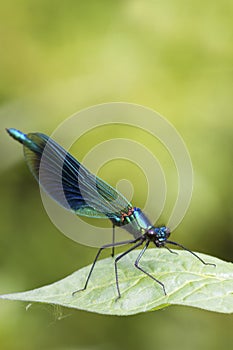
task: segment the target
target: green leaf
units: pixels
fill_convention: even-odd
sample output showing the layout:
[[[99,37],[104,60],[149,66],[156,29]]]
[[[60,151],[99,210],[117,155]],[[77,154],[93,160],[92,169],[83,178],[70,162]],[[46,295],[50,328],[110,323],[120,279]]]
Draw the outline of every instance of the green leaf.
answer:
[[[132,252],[120,260],[118,264],[119,270],[119,283],[122,297],[116,301],[117,294],[114,271],[114,259],[108,258],[97,262],[86,291],[81,291],[72,296],[72,292],[83,287],[91,266],[85,267],[65,278],[50,285],[25,292],[1,295],[0,299],[18,300],[32,302],[38,302],[56,304],[67,307],[80,309],[103,314],[120,315],[129,315],[163,308],[170,305],[185,305],[223,313],[233,313],[233,264],[225,262],[213,257],[198,253],[199,256],[207,262],[216,264],[216,267],[203,264],[197,259],[187,252],[181,251],[176,255],[170,253],[164,249],[149,249],[143,257],[140,263],[145,270],[164,283],[168,295],[165,296],[160,285],[134,267],[134,263],[139,251]]]

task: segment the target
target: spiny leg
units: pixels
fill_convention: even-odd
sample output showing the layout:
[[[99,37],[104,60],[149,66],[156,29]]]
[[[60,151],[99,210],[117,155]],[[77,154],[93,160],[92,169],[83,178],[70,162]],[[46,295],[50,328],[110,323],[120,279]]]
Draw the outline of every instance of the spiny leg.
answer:
[[[156,282],[162,286],[163,290],[165,295],[167,295],[164,284],[160,281],[154,277],[149,273],[142,268],[138,265],[141,258],[145,252],[149,245],[150,241],[147,241],[145,246],[144,247],[140,252],[140,253],[137,258],[134,265],[135,265],[136,269],[137,268],[144,273],[149,277],[153,279]]]
[[[216,264],[212,263],[208,263],[206,262],[196,254],[192,251],[180,244],[176,242],[171,241],[167,241],[166,243],[178,246],[179,247],[186,251],[187,251],[198,259],[205,265],[211,265],[216,267]]]
[[[170,249],[169,247],[165,246],[163,247],[166,248],[170,253],[178,255],[178,253]]]
[[[114,257],[115,249],[115,245],[114,247],[115,241],[115,225],[113,225],[112,229],[113,227],[112,241],[113,246],[112,247],[112,252],[111,256]]]
[[[115,259],[115,272],[116,284],[118,295],[117,299],[116,300],[118,300],[118,299],[122,297],[121,296],[119,285],[118,275],[117,262],[126,255],[130,252],[138,247],[143,243],[143,238],[142,240],[140,236],[140,242],[139,242],[129,249],[120,255]],[[135,240],[135,242],[139,241],[137,240],[139,239]]]
[[[73,292],[72,295],[73,297],[77,292],[82,291],[86,289],[92,273],[96,263],[98,259],[100,254],[102,251],[103,250],[107,248],[113,247],[113,244],[111,243],[109,244],[103,245],[98,251],[95,258],[93,262],[90,270],[85,283],[84,287],[80,289]],[[125,241],[119,242],[114,243],[114,246],[125,245],[125,244],[136,243],[139,239],[138,237],[137,239]]]

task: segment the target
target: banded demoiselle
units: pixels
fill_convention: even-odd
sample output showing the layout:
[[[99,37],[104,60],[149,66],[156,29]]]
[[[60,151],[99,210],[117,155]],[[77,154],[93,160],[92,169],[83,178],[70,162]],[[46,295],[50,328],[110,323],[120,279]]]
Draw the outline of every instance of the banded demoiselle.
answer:
[[[114,256],[114,247],[122,245],[132,244],[131,248],[122,253],[115,258],[115,275],[118,298],[122,297],[121,296],[119,285],[117,264],[120,259],[138,247],[143,246],[135,262],[135,267],[159,284],[162,288],[166,296],[166,292],[164,284],[149,273],[139,265],[140,260],[151,242],[158,248],[164,247],[171,251],[165,244],[175,245],[189,252],[201,261],[204,265],[213,265],[206,262],[193,252],[182,245],[176,242],[168,240],[171,231],[165,226],[154,227],[144,213],[138,208],[133,206],[122,194],[107,183],[87,170],[87,169],[62,147],[49,137],[41,133],[33,133],[25,134],[18,130],[11,128],[6,130],[13,138],[23,144],[24,148],[24,153],[27,164],[32,173],[41,186],[54,200],[67,209],[72,211],[76,215],[94,218],[105,218],[111,220],[113,227],[113,239],[112,243],[101,246],[94,260],[84,286],[81,290],[86,289],[95,265],[100,254],[106,248],[112,248],[112,256]],[[133,237],[133,239],[120,242],[115,242],[115,226],[121,227],[129,232]],[[74,294],[80,290],[72,292]]]

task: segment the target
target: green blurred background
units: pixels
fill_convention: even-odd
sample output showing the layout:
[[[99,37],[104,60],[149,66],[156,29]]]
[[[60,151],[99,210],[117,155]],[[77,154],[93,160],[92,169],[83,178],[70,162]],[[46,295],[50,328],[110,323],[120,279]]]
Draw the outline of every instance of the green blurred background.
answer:
[[[188,212],[173,238],[194,250],[204,252],[231,261],[233,246],[232,221],[232,146],[233,32],[233,2],[228,0],[216,1],[151,1],[147,0],[103,1],[55,1],[9,0],[0,4],[0,26],[1,44],[0,67],[0,143],[1,161],[0,184],[1,188],[0,281],[0,293],[30,289],[53,282],[90,263],[95,255],[96,249],[82,246],[68,239],[55,228],[44,211],[37,184],[24,164],[21,147],[11,140],[4,131],[5,127],[16,127],[26,132],[39,131],[49,134],[66,118],[80,109],[103,102],[122,101],[145,105],[156,110],[167,118],[177,129],[184,139],[192,158],[195,178],[193,198]],[[99,349],[212,349],[230,349],[233,345],[233,317],[184,307],[173,307],[160,311],[128,317],[110,317],[45,305],[34,304],[27,308],[25,303],[0,301],[0,347],[5,350],[20,349],[56,349],[60,350]],[[92,134],[80,141],[78,156],[81,160],[90,146],[101,141],[106,134],[106,129],[97,135]],[[145,200],[140,191],[144,184],[132,177],[137,197],[137,206]],[[124,178],[130,178],[134,171],[126,166]],[[111,166],[106,169],[106,180],[111,181]],[[114,176],[119,175],[114,167]],[[153,145],[151,151],[157,153]]]

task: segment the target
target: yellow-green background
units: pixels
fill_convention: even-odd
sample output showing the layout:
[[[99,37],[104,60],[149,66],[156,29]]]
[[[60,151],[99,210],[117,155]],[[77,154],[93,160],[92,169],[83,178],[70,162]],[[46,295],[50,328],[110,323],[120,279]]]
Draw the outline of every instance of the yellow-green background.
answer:
[[[171,121],[183,137],[190,152],[194,168],[195,180],[193,197],[189,211],[172,237],[194,250],[205,252],[229,261],[233,254],[232,203],[232,153],[233,27],[233,4],[231,0],[203,1],[151,1],[147,0],[91,1],[8,0],[0,4],[0,34],[1,38],[0,71],[0,143],[1,149],[0,198],[0,292],[4,293],[29,289],[52,282],[91,262],[97,250],[76,244],[60,233],[49,220],[42,205],[37,185],[24,164],[21,147],[5,134],[4,127],[16,127],[26,132],[39,131],[49,134],[63,120],[80,109],[99,103],[114,101],[134,102],[155,109]],[[217,314],[190,308],[173,307],[160,311],[123,318],[106,316],[36,304],[26,309],[26,303],[0,301],[0,348],[5,350],[48,349],[68,350],[91,349],[191,349],[207,350],[230,349],[233,345],[233,316]],[[80,159],[87,149],[105,135],[104,131],[99,136],[91,135],[89,141],[81,142]],[[135,183],[135,191],[139,193],[143,184]],[[108,168],[108,180],[111,180],[111,167]],[[145,198],[137,198],[139,204]]]

